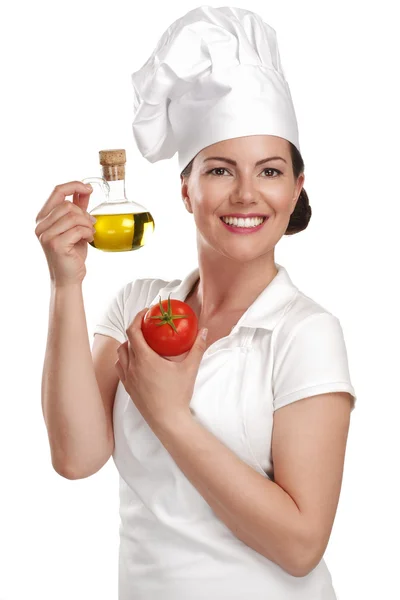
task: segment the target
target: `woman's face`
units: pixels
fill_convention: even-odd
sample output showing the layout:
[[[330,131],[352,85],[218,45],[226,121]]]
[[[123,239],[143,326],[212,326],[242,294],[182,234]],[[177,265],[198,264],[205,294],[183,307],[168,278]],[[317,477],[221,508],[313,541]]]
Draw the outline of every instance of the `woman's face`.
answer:
[[[288,141],[280,137],[268,135],[256,135],[225,140],[209,146],[198,153],[194,159],[192,172],[188,180],[181,178],[182,186],[182,197],[188,211],[193,214],[200,241],[227,257],[241,262],[251,260],[271,251],[287,229],[288,223],[304,183],[304,174],[300,175],[297,181],[293,177],[290,149]],[[221,220],[221,216],[236,214],[254,214],[269,217],[259,229],[253,233],[240,234],[230,231]]]

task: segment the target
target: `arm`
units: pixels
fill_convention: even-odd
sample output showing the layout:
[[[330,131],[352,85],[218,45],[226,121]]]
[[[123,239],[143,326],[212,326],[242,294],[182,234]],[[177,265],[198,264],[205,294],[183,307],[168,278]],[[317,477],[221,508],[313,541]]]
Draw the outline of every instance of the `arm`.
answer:
[[[88,336],[81,284],[59,287],[51,282],[51,294],[48,337],[42,376],[42,409],[50,444],[53,468],[61,475],[70,479],[76,478],[77,474],[95,472],[101,462],[105,462],[107,456],[111,455],[113,444],[113,435],[96,378]],[[116,359],[117,340],[112,340]],[[118,380],[115,374],[115,388]]]
[[[347,435],[350,406],[347,393],[332,393],[300,400],[275,412],[273,449],[275,482],[265,478],[241,460],[211,433],[194,420],[189,413],[172,422],[157,426],[155,433],[184,473],[202,495],[217,515],[240,540],[294,576],[306,576],[320,561],[329,537],[338,500],[343,467],[343,459]]]

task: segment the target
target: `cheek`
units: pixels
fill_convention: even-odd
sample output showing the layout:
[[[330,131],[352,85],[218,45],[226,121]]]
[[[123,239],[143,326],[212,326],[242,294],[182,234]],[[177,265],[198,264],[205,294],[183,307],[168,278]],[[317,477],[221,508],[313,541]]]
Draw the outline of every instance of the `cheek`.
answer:
[[[286,215],[287,212],[290,212],[292,204],[292,190],[288,190],[286,186],[279,189],[271,190],[268,196],[268,202],[272,209],[277,215],[281,214]]]
[[[216,218],[215,212],[218,212],[218,209],[222,202],[220,197],[210,193],[203,193],[195,198],[192,202],[192,207],[195,221],[197,226],[202,228],[209,225],[210,219],[212,220]]]

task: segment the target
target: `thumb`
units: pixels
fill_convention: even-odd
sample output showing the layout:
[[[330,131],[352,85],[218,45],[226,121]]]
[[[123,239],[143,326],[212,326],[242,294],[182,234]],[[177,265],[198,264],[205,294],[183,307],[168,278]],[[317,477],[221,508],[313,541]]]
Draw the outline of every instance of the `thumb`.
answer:
[[[84,192],[75,192],[73,195],[73,203],[80,207],[84,212],[87,212],[87,210],[93,189],[92,187],[92,189],[87,191],[86,193]]]
[[[194,358],[196,362],[200,362],[202,356],[205,351],[206,347],[206,339],[208,331],[208,328],[203,328],[199,330],[199,331],[196,339],[190,351],[190,356]]]

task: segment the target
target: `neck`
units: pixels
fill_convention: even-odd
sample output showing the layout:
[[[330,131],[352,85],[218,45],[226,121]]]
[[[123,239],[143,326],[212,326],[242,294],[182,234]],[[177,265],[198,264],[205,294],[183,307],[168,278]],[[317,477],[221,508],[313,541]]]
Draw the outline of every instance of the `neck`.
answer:
[[[207,321],[221,314],[230,315],[237,313],[243,313],[256,299],[278,273],[274,258],[274,251],[255,260],[244,263],[237,262],[219,255],[211,257],[209,252],[198,252],[199,272],[199,279],[195,284],[189,295],[196,308],[202,320]]]

